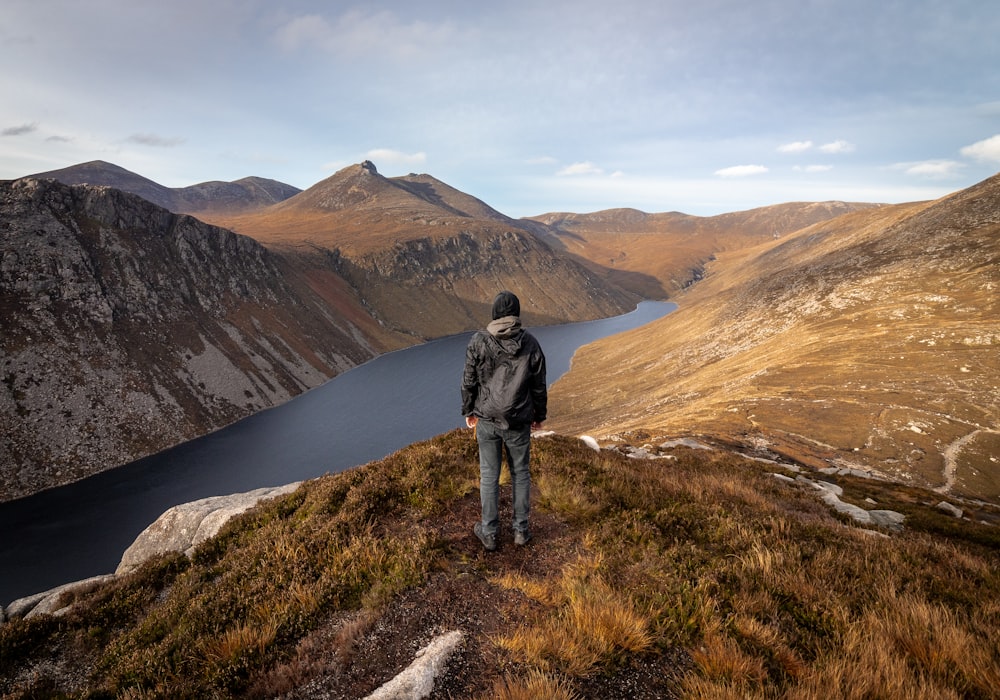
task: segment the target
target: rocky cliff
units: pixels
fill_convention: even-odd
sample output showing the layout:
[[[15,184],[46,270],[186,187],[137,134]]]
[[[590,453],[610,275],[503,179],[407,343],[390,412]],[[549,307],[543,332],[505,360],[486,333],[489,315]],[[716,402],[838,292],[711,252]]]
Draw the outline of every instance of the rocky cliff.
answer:
[[[69,186],[50,181],[25,179],[0,183],[0,423],[0,498],[9,499],[110,468],[214,429],[285,400],[374,355],[393,344],[361,311],[349,288],[331,273],[308,284],[297,277],[292,266],[249,238],[167,211],[136,196],[106,187]]]

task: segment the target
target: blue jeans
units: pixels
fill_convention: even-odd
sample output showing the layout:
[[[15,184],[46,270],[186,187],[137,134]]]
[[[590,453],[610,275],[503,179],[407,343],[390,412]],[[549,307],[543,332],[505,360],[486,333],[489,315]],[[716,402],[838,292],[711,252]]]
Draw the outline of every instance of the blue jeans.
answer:
[[[513,487],[513,529],[526,535],[530,532],[528,522],[531,479],[529,467],[530,455],[530,425],[515,429],[504,429],[489,420],[479,419],[476,430],[480,459],[481,516],[483,533],[489,535],[496,535],[499,525],[498,507],[500,470],[505,445],[507,449]]]

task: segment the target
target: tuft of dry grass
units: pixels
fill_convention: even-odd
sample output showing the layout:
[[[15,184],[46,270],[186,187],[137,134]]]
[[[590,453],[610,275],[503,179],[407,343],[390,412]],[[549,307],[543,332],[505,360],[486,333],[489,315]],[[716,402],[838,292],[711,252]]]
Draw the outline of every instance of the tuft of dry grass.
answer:
[[[483,700],[537,700],[542,698],[549,700],[578,700],[581,696],[573,689],[572,684],[563,678],[534,670],[521,677],[506,675],[495,682],[489,694],[483,696]]]
[[[629,597],[618,592],[600,574],[601,563],[599,559],[578,559],[564,567],[559,577],[545,582],[533,581],[510,574],[496,582],[500,585],[518,588],[528,596],[547,604],[552,611],[537,624],[497,636],[496,643],[524,662],[544,670],[558,670],[570,676],[584,676],[629,654],[640,654],[652,648],[653,637],[649,630],[651,619],[636,609]]]

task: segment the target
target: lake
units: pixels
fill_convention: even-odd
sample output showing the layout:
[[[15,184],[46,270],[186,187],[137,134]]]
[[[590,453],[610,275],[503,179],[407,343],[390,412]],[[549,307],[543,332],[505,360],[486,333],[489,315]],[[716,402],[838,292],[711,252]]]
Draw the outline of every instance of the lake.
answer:
[[[278,485],[334,473],[378,459],[408,445],[463,426],[459,388],[469,332],[379,356],[282,405],[263,411],[208,435],[83,480],[0,505],[0,605],[72,581],[113,572],[125,550],[145,528],[171,506],[200,499]],[[631,313],[603,320],[528,329],[538,338],[546,355],[549,384],[568,371],[573,353],[582,345],[654,321],[677,308],[669,302],[643,302]]]

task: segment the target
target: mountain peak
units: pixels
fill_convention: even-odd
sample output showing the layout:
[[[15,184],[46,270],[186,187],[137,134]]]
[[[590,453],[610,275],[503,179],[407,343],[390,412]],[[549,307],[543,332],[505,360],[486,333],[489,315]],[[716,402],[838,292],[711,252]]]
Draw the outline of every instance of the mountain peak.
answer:
[[[135,194],[151,202],[174,212],[200,214],[211,210],[244,211],[270,205],[288,198],[298,193],[299,189],[278,181],[256,177],[249,177],[233,182],[209,181],[181,188],[170,188],[112,163],[101,160],[95,160],[60,169],[27,176],[39,179],[54,179],[64,184],[106,186]]]

